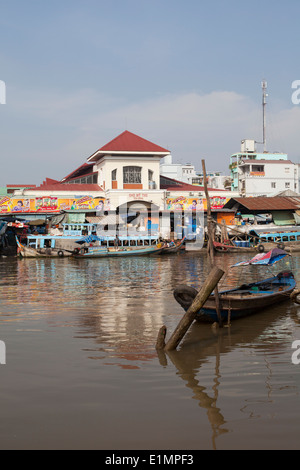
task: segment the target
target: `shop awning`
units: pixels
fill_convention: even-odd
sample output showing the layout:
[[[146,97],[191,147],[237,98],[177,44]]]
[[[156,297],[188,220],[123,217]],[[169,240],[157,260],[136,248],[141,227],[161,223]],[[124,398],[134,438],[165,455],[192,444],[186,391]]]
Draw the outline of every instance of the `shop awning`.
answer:
[[[68,221],[67,219],[67,223],[72,224],[84,223],[85,221],[85,213],[68,213],[67,215]]]
[[[297,209],[293,215],[295,220],[296,225],[300,225],[300,211],[298,210]]]
[[[100,218],[100,219],[98,223],[100,225],[104,225],[102,226],[109,225],[109,226],[122,225],[126,223],[124,221],[119,215],[111,214]]]
[[[272,211],[273,220],[275,224],[275,225],[279,226],[290,225],[295,225],[295,219],[292,211]]]
[[[31,220],[28,222],[30,226],[37,226],[44,225],[46,221],[44,220],[46,219],[34,219],[36,220]]]
[[[91,224],[98,224],[102,218],[103,217],[86,217],[87,222]]]

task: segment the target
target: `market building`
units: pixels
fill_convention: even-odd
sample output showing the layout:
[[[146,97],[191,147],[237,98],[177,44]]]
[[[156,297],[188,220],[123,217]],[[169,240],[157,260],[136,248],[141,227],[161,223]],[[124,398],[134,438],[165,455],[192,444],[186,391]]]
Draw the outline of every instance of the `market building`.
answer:
[[[55,216],[62,213],[66,215],[65,221],[69,223],[82,223],[87,220],[96,222],[101,220],[105,216],[122,213],[132,214],[136,211],[144,214],[144,225],[149,219],[148,215],[151,211],[152,224],[158,227],[162,226],[159,219],[166,213],[197,209],[205,212],[207,205],[203,187],[182,182],[162,176],[160,172],[161,160],[170,156],[170,151],[130,132],[125,131],[107,144],[97,150],[78,168],[59,181],[47,178],[39,187],[17,187],[13,194],[8,194],[0,198],[0,214],[15,214],[26,218]],[[229,191],[208,188],[212,210],[220,212],[225,204],[233,194]],[[229,215],[225,214],[229,223]]]

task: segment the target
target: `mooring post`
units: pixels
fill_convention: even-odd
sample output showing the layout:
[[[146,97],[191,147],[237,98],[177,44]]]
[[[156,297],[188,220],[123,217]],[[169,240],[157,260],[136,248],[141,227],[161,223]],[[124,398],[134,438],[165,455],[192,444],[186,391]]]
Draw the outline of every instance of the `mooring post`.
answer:
[[[188,330],[190,326],[194,320],[198,311],[205,303],[207,299],[212,292],[213,291],[224,274],[224,271],[215,266],[214,266],[208,276],[193,302],[185,314],[181,319],[179,323],[171,337],[168,341],[165,347],[165,351],[176,349],[182,339]],[[160,337],[162,334],[161,329],[160,331]]]
[[[156,348],[157,350],[161,350],[165,348],[165,340],[167,329],[165,325],[161,327],[159,331],[156,344]]]

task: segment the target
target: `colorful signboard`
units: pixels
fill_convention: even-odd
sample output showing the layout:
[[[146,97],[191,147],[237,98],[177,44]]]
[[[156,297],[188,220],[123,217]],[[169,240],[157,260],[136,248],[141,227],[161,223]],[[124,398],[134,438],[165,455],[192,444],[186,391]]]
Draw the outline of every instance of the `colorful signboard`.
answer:
[[[47,197],[35,197],[37,198],[0,196],[0,214],[7,213],[15,214],[20,213],[59,213],[60,211],[79,210],[77,211],[93,210],[100,212],[104,210],[108,211],[116,208],[111,207],[110,200],[102,198],[89,196],[76,196],[72,198],[64,198],[51,196]],[[207,203],[206,199],[181,196],[166,199],[166,209],[171,210],[207,210]],[[211,210],[221,209],[229,199],[225,197],[216,196],[210,198]]]
[[[182,196],[174,198],[168,198],[166,202],[167,202],[167,209],[172,210],[191,210],[195,209],[200,210],[207,210],[207,203],[206,199],[198,198],[189,198]],[[211,209],[215,210],[220,209],[225,205],[229,198],[216,196],[210,198]]]
[[[41,212],[52,213],[69,210],[93,210],[98,211],[110,209],[106,206],[104,198],[95,198],[88,196],[76,196],[71,199],[67,198],[51,197],[53,196],[36,198],[13,197],[5,196],[0,198],[0,213],[37,213]]]

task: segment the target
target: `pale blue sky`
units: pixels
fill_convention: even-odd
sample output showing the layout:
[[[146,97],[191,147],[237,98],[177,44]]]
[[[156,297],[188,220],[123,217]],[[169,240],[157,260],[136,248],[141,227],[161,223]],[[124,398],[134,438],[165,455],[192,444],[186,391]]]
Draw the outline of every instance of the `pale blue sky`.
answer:
[[[240,149],[240,141],[245,138],[262,140],[261,81],[264,77],[268,82],[267,129],[267,143],[269,151],[286,151],[293,162],[300,162],[299,138],[300,108],[291,102],[291,83],[300,78],[298,53],[300,44],[299,33],[300,2],[296,0],[278,1],[262,0],[246,1],[156,0],[65,0],[57,1],[11,0],[0,4],[0,79],[6,83],[6,105],[0,105],[0,153],[1,163],[0,184],[41,183],[45,177],[60,179],[84,162],[90,154],[127,129],[172,151],[174,161],[192,162],[201,170],[201,159],[205,157],[207,170],[220,170],[228,174],[229,156]]]

